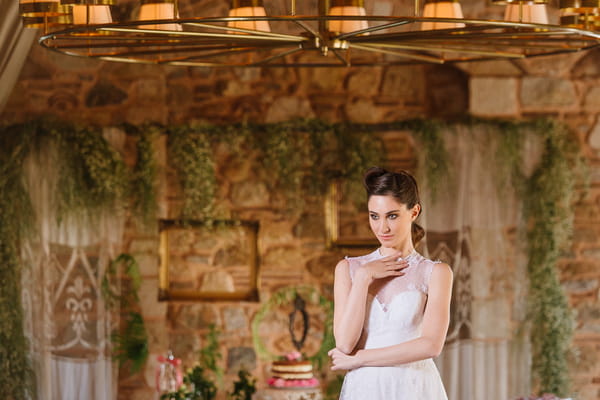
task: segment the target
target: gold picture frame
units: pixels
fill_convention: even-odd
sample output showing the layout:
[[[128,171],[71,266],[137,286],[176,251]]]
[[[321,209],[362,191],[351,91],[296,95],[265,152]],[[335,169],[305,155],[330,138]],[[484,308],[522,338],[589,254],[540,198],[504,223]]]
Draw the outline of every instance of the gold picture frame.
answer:
[[[159,300],[164,301],[175,300],[210,301],[258,301],[259,272],[258,249],[257,242],[259,225],[258,221],[236,220],[221,220],[203,221],[159,220],[160,254],[159,281]]]
[[[325,227],[327,239],[327,248],[333,248],[338,247],[342,248],[373,249],[379,247],[379,243],[371,231],[369,225],[367,216],[366,203],[363,210],[351,201],[352,196],[347,196],[344,192],[345,186],[342,180],[335,180],[330,183],[325,200]]]

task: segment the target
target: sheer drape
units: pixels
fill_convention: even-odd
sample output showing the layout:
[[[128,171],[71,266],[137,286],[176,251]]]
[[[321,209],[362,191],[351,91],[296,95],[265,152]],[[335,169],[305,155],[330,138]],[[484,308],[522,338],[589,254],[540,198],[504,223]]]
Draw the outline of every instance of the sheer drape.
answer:
[[[483,127],[457,127],[455,131],[445,132],[444,136],[450,157],[450,177],[440,182],[436,201],[432,202],[426,186],[423,190],[424,213],[421,221],[427,232],[424,252],[432,259],[439,259],[450,264],[454,272],[454,282],[451,323],[444,351],[436,361],[446,387],[450,400],[507,400],[529,393],[529,377],[530,353],[527,340],[520,328],[525,313],[526,283],[526,263],[516,228],[520,218],[520,206],[513,191],[498,186],[501,175],[494,160],[496,146],[493,135],[482,131]]]
[[[27,184],[36,214],[38,236],[22,245],[22,251],[25,264],[23,275],[23,301],[25,313],[25,330],[30,342],[30,352],[37,380],[38,400],[108,400],[116,398],[116,369],[110,355],[110,334],[118,322],[106,309],[102,296],[101,283],[109,262],[120,252],[123,230],[123,217],[112,215],[99,215],[93,221],[82,217],[67,216],[59,222],[53,210],[54,199],[58,192],[57,181],[58,174],[52,161],[53,149],[48,149],[38,158],[32,157],[26,162]]]
[[[22,68],[38,30],[22,28],[21,19],[18,11],[19,3],[17,0],[0,0],[0,83],[0,111],[1,113],[20,74]]]

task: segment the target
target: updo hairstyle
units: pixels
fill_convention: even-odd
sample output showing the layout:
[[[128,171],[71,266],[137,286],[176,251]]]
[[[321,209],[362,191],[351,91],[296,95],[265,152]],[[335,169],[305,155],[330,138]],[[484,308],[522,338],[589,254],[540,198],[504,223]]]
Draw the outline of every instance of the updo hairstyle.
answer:
[[[417,183],[414,177],[404,170],[397,172],[391,172],[379,167],[372,167],[366,171],[363,181],[367,195],[367,201],[372,195],[390,196],[394,197],[398,202],[406,205],[408,209],[412,209],[417,204],[421,205],[420,201]],[[412,221],[411,232],[412,240],[415,247],[425,234],[424,228]],[[422,206],[421,208],[419,215],[422,210]]]

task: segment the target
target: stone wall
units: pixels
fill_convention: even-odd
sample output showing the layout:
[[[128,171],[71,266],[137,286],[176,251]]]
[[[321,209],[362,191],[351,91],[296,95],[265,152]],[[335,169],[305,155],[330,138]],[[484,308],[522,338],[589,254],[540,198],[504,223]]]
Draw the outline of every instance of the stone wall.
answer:
[[[600,398],[600,144],[600,50],[528,60],[491,62],[454,66],[421,66],[360,69],[212,69],[121,64],[67,57],[34,46],[12,95],[0,118],[5,123],[24,121],[35,115],[50,114],[66,119],[102,126],[113,126],[126,122],[136,124],[151,122],[170,124],[194,121],[225,123],[246,121],[273,122],[299,117],[316,117],[327,121],[382,122],[418,117],[454,118],[469,113],[476,116],[520,119],[540,115],[553,117],[567,124],[578,141],[589,165],[591,186],[581,189],[574,209],[576,221],[572,248],[563,255],[560,264],[562,282],[576,313],[577,327],[574,346],[579,352],[579,360],[573,363],[574,381],[581,400]],[[170,347],[189,364],[195,359],[194,351],[203,345],[209,324],[215,321],[222,333],[220,337],[226,371],[226,388],[240,365],[248,365],[260,379],[264,378],[263,363],[257,360],[252,345],[250,323],[259,306],[255,303],[227,303],[158,302],[158,238],[156,234],[141,232],[132,225],[127,230],[125,251],[135,254],[142,268],[141,306],[149,330],[152,358]],[[343,253],[325,250],[322,207],[316,203],[309,214],[291,218],[275,206],[267,191],[247,191],[248,180],[260,188],[261,184],[247,168],[232,168],[227,173],[228,191],[224,200],[236,208],[239,218],[260,219],[261,295],[267,296],[281,286],[302,283],[314,284],[327,294],[331,294],[333,266]],[[149,363],[144,374],[122,377],[120,384],[120,399],[150,399],[155,365]],[[169,215],[169,206],[165,189],[161,215]],[[473,1],[462,6],[476,14],[482,12]],[[211,7],[223,7],[224,2],[212,1]],[[403,162],[411,164],[410,153]],[[275,315],[272,327],[279,326]]]

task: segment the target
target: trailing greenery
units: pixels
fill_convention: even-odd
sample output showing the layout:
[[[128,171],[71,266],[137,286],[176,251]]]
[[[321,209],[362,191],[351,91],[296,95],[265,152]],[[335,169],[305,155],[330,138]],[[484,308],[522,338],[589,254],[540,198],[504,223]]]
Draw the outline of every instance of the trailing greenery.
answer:
[[[168,145],[168,153],[170,165],[176,170],[182,193],[183,203],[181,207],[181,217],[185,220],[210,217],[216,190],[215,163],[209,135],[203,133],[202,126],[181,126],[169,130]]]
[[[207,370],[213,373],[219,382],[222,382],[223,374],[223,369],[219,366],[219,361],[222,357],[220,351],[218,340],[219,331],[213,323],[209,327],[209,331],[206,337],[206,344],[199,351],[199,361],[201,366]]]
[[[129,127],[129,133],[133,132],[137,139],[136,144],[137,155],[136,160],[131,176],[131,187],[130,194],[132,201],[134,215],[147,227],[155,227],[158,206],[157,199],[157,178],[158,168],[155,156],[154,141],[160,133],[160,128],[151,125],[138,129]]]
[[[234,382],[234,387],[232,392],[228,394],[228,398],[232,400],[252,400],[252,396],[256,391],[256,379],[252,377],[250,373],[243,369],[238,372],[238,380]]]
[[[524,197],[524,207],[525,217],[529,222],[527,231],[529,288],[529,311],[531,318],[531,338],[533,350],[533,373],[541,392],[550,392],[565,397],[569,391],[568,354],[574,326],[573,316],[560,283],[556,265],[560,254],[571,236],[573,218],[572,205],[578,171],[577,150],[574,139],[570,138],[564,127],[549,122],[541,126],[544,150],[540,164],[526,183],[527,190]]]
[[[323,338],[318,351],[308,358],[313,364],[317,370],[321,370],[327,362],[328,358],[327,352],[335,346],[335,340],[333,334],[333,302],[320,294],[316,289],[310,286],[302,285],[282,288],[273,294],[268,301],[263,304],[254,317],[252,324],[253,343],[255,351],[260,358],[271,360],[277,359],[279,355],[273,354],[267,349],[260,336],[260,325],[265,316],[277,308],[293,304],[296,295],[300,295],[309,304],[318,305],[321,309],[325,316]]]
[[[127,315],[121,322],[121,327],[113,332],[111,336],[113,346],[113,357],[118,360],[120,366],[129,365],[130,374],[140,371],[148,358],[148,338],[142,314],[137,310],[139,301],[138,291],[141,285],[141,276],[137,262],[134,257],[128,254],[121,254],[110,263],[101,284],[102,293],[108,308],[120,307],[121,314]],[[125,288],[121,288],[117,282],[121,281],[125,277]],[[118,266],[122,266],[121,271]]]

